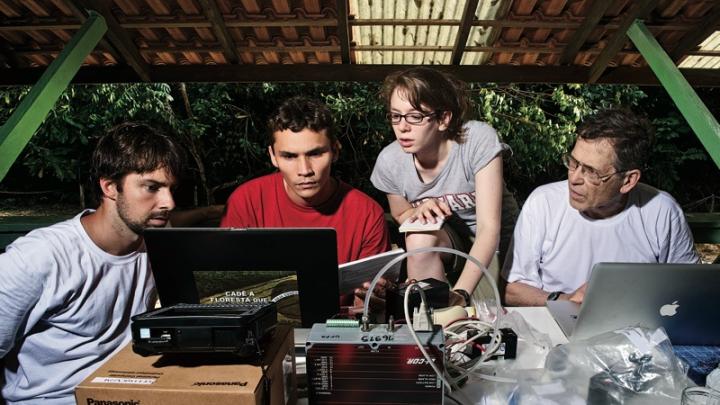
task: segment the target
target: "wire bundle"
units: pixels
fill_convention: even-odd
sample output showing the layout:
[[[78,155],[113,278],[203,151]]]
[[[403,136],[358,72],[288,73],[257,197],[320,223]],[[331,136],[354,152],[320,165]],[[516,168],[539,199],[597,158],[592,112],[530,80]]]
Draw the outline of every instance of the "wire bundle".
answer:
[[[452,349],[446,351],[446,357],[444,363],[448,366],[443,374],[428,353],[413,328],[408,305],[410,293],[414,289],[419,291],[422,303],[421,308],[425,308],[426,300],[424,291],[415,283],[411,284],[405,291],[404,303],[405,317],[410,334],[425,358],[435,371],[449,391],[458,388],[458,384],[471,374],[497,379],[498,377],[486,376],[475,372],[483,363],[490,359],[500,346],[502,337],[499,328],[503,311],[500,302],[500,295],[493,277],[477,259],[463,252],[454,249],[441,247],[430,247],[409,251],[392,260],[381,269],[372,280],[365,299],[362,320],[363,327],[367,328],[369,320],[369,307],[371,295],[380,278],[392,267],[410,255],[429,252],[448,253],[462,257],[478,266],[484,274],[484,278],[490,283],[495,296],[495,302],[497,307],[495,320],[491,323],[481,321],[476,318],[465,318],[454,321],[445,329],[446,347]],[[479,358],[472,359],[460,356],[459,349],[474,343],[479,338],[489,334],[493,337]],[[427,316],[430,325],[432,325],[432,318],[427,311],[421,311],[420,316]],[[467,330],[473,330],[477,332],[472,338],[463,337],[463,333],[467,336]]]

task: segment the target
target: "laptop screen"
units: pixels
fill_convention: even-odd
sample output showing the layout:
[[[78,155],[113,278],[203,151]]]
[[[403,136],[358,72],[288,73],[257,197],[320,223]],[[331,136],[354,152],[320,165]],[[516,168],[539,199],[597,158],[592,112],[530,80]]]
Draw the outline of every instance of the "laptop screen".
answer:
[[[181,303],[207,303],[211,304],[258,303],[273,301],[277,304],[279,322],[296,326],[311,327],[313,323],[320,323],[336,314],[339,310],[338,272],[335,230],[327,228],[274,228],[252,229],[202,228],[163,228],[146,230],[144,237],[160,301],[163,307]]]

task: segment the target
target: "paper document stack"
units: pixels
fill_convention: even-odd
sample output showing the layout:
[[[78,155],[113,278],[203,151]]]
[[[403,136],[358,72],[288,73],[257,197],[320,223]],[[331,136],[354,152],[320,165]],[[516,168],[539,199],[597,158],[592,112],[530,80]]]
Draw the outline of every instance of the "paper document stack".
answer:
[[[405,252],[403,248],[399,248],[394,250],[339,265],[339,286],[340,294],[346,294],[351,293],[357,288],[361,287],[363,283],[371,281],[380,270],[389,262]],[[384,278],[395,281],[398,277],[402,261],[400,261],[385,273]]]

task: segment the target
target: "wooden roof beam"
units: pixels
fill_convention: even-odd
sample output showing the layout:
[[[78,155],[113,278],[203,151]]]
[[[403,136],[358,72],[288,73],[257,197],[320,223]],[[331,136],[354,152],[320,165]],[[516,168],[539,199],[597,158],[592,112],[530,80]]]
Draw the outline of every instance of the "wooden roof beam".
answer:
[[[642,19],[654,9],[660,0],[639,0],[631,3],[631,7],[624,15],[618,28],[608,41],[606,46],[590,68],[590,74],[587,80],[588,83],[595,83],[606,70],[610,62],[629,40],[626,34],[628,29],[636,19]]]
[[[560,64],[564,65],[573,63],[579,51],[598,24],[604,15],[606,11],[612,3],[611,1],[594,1],[587,13],[586,18],[580,27],[576,30],[574,35],[566,46],[560,59]]]
[[[207,18],[212,24],[212,30],[223,48],[223,52],[232,64],[238,64],[241,60],[240,56],[235,47],[234,42],[228,30],[222,15],[215,0],[198,0]]]
[[[3,41],[0,41],[0,62],[6,65],[10,68],[26,68],[27,66],[17,53],[11,48],[9,44]]]
[[[348,0],[337,0],[337,33],[341,49],[341,60],[343,64],[351,64],[350,52],[349,11]]]
[[[98,43],[102,49],[104,51],[110,54],[117,63],[121,63],[123,59],[117,50],[112,46],[108,40],[103,37]],[[81,9],[72,2],[67,2],[67,6],[71,11],[74,16],[79,20],[80,24],[82,24],[87,20],[88,16],[86,13],[85,9]],[[59,28],[47,28],[50,29],[75,29],[73,28]]]
[[[122,61],[121,55],[118,52],[109,42],[108,40],[103,37],[98,43],[103,50],[108,53],[119,63]],[[67,2],[67,6],[71,11],[74,16],[79,20],[80,24],[82,24],[89,18],[85,10],[78,7],[72,2]],[[45,27],[41,29],[75,29],[73,24],[67,27],[55,26],[57,27],[49,26]],[[78,29],[80,26],[78,24]]]
[[[672,60],[677,64],[686,54],[697,46],[716,30],[718,25],[720,22],[720,4],[715,4],[713,9],[705,16],[697,26],[697,28],[684,35],[669,55]]]
[[[10,68],[15,67],[17,66],[12,66],[12,63],[9,58],[9,55],[5,54],[4,52],[0,51],[0,67],[5,67]]]
[[[128,34],[120,25],[118,21],[113,14],[110,8],[109,0],[77,0],[74,2],[86,10],[93,10],[104,17],[108,27],[107,35],[109,42],[122,58],[132,69],[143,82],[151,82],[150,70],[148,65],[142,57],[140,53]],[[80,15],[86,15],[81,10]],[[68,4],[73,4],[69,1]]]
[[[451,59],[451,65],[459,65],[462,59],[465,49],[467,41],[472,25],[478,5],[478,0],[467,0],[463,13],[453,49]]]
[[[226,20],[224,25],[228,28],[279,27],[305,27],[309,26],[328,27],[335,27],[339,24],[337,18],[318,18],[320,19],[268,20]],[[503,28],[530,28],[578,30],[582,27],[582,23],[571,21],[510,20],[473,20],[472,26]],[[3,19],[0,31],[71,30],[80,29],[81,22],[59,22],[54,19],[42,18],[37,18],[34,23],[28,24],[26,19],[16,18]],[[377,19],[367,19],[359,20],[353,19],[348,21],[349,27],[360,26],[458,26],[462,20]],[[130,29],[153,28],[211,28],[212,24],[204,16],[202,20],[190,19],[175,21],[171,20],[155,21],[141,21],[131,20],[126,17],[120,24],[121,28]],[[690,19],[686,23],[693,24],[692,27],[680,22],[667,22],[655,21],[651,24],[646,24],[647,28],[654,32],[667,31],[691,31],[691,28],[701,24],[701,18],[697,18],[697,23]],[[603,18],[596,28],[611,30],[617,29],[619,24],[614,21]],[[714,29],[720,29],[720,22],[714,24]]]
[[[150,66],[153,79],[160,82],[262,82],[266,81],[291,82],[328,81],[331,76],[334,81],[382,81],[389,73],[412,67],[411,65],[339,65],[335,64],[319,65],[281,65],[226,65],[204,66],[198,65],[176,66]],[[435,68],[451,73],[460,79],[469,82],[477,82],[480,77],[484,82],[507,83],[582,83],[588,76],[590,68],[582,66],[535,66],[480,65],[476,66],[461,65],[457,66],[450,65],[444,66],[436,65]],[[125,83],[138,81],[137,75],[127,66],[103,67],[83,66],[72,81],[76,83]],[[659,81],[650,68],[618,67],[609,69],[596,83],[631,84],[657,86]],[[43,72],[43,68],[26,68],[24,69],[5,69],[0,77],[0,86],[34,84]],[[680,69],[684,77],[694,86],[720,87],[720,69]]]

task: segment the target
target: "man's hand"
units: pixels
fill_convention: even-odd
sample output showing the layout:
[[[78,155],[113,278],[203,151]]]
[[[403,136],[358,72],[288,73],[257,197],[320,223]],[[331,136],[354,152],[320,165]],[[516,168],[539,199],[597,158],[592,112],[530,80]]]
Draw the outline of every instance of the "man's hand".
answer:
[[[575,291],[572,293],[568,295],[564,294],[560,296],[560,299],[565,299],[578,304],[582,304],[587,287],[587,283],[585,283]]]
[[[385,303],[386,289],[394,287],[394,284],[386,279],[381,277],[375,286],[374,292],[371,297],[369,311],[375,313],[383,313],[385,310]],[[364,301],[369,288],[370,288],[370,282],[365,282],[361,288],[355,289],[354,294],[355,296],[353,306],[350,310],[351,314],[363,313]]]
[[[452,215],[452,212],[448,204],[435,198],[430,198],[422,203],[417,207],[415,209],[413,213],[409,218],[409,222],[419,221],[423,224],[429,223],[435,223],[437,222],[436,218],[445,218]]]

